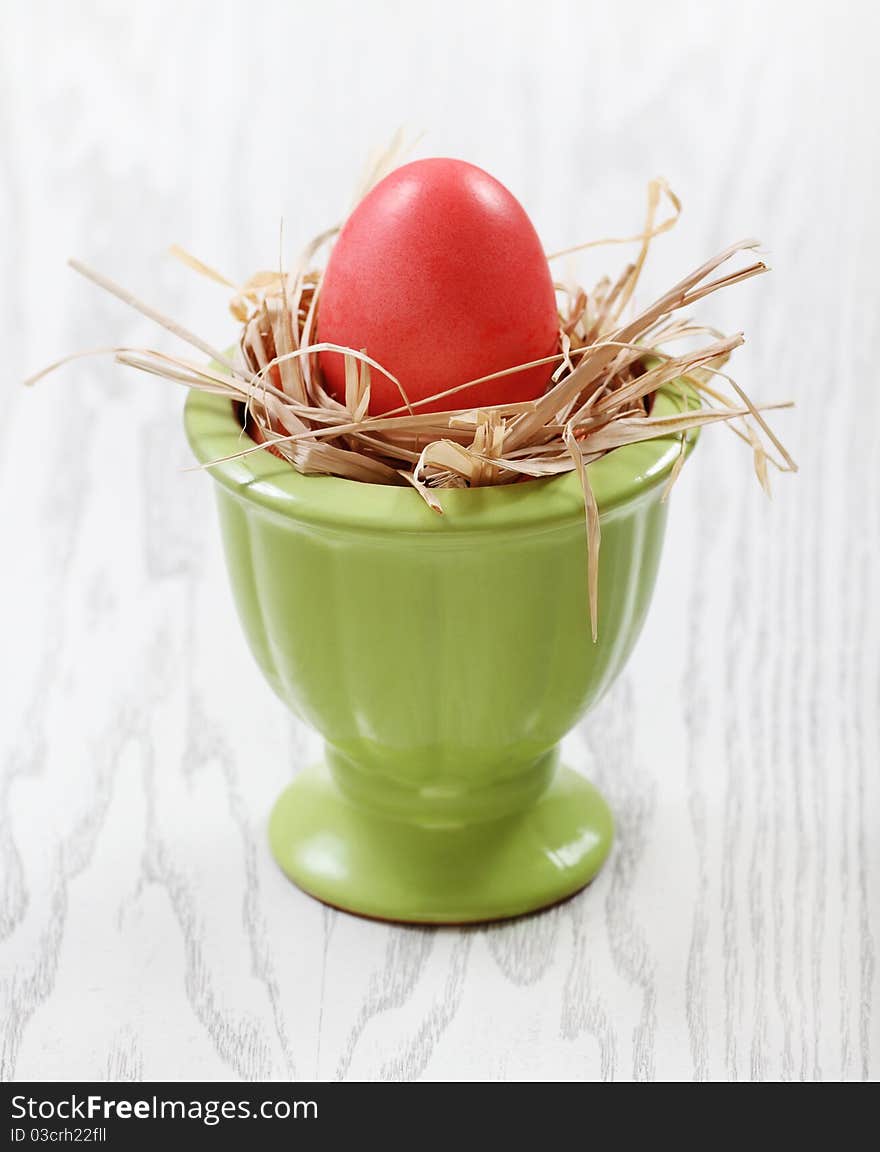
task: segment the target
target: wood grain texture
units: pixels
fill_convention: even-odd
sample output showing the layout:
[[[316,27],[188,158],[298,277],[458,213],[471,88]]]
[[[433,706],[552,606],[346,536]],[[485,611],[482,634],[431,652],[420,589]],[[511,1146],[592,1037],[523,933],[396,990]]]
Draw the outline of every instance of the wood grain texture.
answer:
[[[880,31],[873,4],[508,4],[253,4],[250,33],[240,5],[178,2],[131,6],[105,2],[0,4],[0,304],[6,379],[0,437],[4,625],[0,675],[0,1076],[19,1079],[877,1079],[880,1063],[877,948],[880,940],[880,508],[877,353],[880,342],[880,178],[873,121],[880,85],[866,53]],[[619,842],[602,876],[577,899],[536,919],[469,931],[391,928],[328,911],[291,888],[271,863],[264,834],[268,806],[295,770],[317,754],[318,739],[286,716],[255,670],[233,615],[207,477],[180,471],[189,462],[174,388],[93,359],[25,393],[16,382],[59,354],[109,343],[173,343],[63,269],[69,253],[91,262],[219,344],[233,337],[223,294],[161,256],[174,240],[238,277],[276,261],[282,215],[288,252],[344,212],[363,161],[403,121],[426,132],[422,153],[463,155],[494,172],[521,196],[551,251],[583,238],[632,231],[647,178],[662,172],[685,200],[679,231],[656,245],[643,294],[744,234],[762,237],[775,273],[704,304],[702,316],[749,337],[735,371],[755,396],[799,402],[776,422],[803,469],[763,499],[741,444],[721,429],[707,432],[673,499],[668,543],[649,623],[623,678],[566,745],[569,761],[603,786],[618,816]],[[623,256],[611,249],[579,265],[586,279]]]

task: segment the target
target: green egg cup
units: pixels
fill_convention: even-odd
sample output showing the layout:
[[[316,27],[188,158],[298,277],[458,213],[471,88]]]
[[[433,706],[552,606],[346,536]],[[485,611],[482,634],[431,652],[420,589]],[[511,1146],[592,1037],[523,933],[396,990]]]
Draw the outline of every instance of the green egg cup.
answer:
[[[442,490],[443,516],[429,510],[413,489],[302,475],[265,450],[225,461],[244,447],[238,414],[228,399],[192,390],[186,403],[186,431],[198,460],[212,465],[227,561],[238,610],[252,651],[267,680],[288,707],[325,737],[325,761],[300,771],[275,804],[268,827],[272,851],[281,868],[299,887],[327,904],[368,917],[420,923],[467,923],[510,917],[549,906],[577,892],[595,877],[613,844],[613,821],[605,800],[586,779],[559,764],[558,743],[616,678],[640,633],[655,581],[667,514],[661,491],[682,446],[679,435],[626,446],[588,466],[601,517],[598,643],[591,640],[587,596],[587,560],[583,499],[577,474],[498,487]],[[654,414],[675,414],[682,406],[677,387],[656,396]]]

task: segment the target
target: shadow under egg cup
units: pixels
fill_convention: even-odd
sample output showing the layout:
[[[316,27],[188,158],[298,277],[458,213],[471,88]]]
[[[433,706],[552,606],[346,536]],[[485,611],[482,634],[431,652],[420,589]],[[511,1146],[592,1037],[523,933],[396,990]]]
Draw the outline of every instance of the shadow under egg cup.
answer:
[[[324,762],[299,772],[274,806],[269,825],[270,848],[282,869],[299,887],[329,905],[373,918],[420,923],[467,923],[510,917],[557,903],[591,882],[606,859],[614,837],[611,813],[599,792],[583,777],[559,764],[558,743],[619,674],[641,629],[654,585],[667,515],[661,492],[681,448],[680,435],[621,447],[588,467],[601,518],[598,643],[590,637],[583,496],[576,473],[504,486],[442,490],[443,516],[431,511],[413,489],[302,475],[266,450],[223,461],[243,448],[239,416],[229,399],[191,390],[184,414],[189,441],[200,462],[211,465],[233,593],[249,644],[266,678],[287,706],[327,741]],[[680,412],[680,393],[673,389],[655,398],[654,415]]]

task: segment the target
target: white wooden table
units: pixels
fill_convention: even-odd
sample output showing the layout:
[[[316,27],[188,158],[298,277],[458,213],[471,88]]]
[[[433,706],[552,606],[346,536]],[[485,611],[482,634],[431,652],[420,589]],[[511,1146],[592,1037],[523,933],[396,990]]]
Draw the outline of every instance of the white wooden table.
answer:
[[[866,56],[880,29],[870,5],[384,4],[113,4],[3,4],[0,40],[0,305],[6,378],[0,427],[3,639],[0,654],[0,1072],[4,1078],[860,1079],[880,1073],[880,722],[880,444],[877,108],[880,86]],[[220,344],[235,336],[223,293],[162,256],[175,240],[237,277],[276,262],[282,214],[288,252],[344,212],[364,160],[402,121],[427,132],[419,154],[457,154],[491,169],[525,201],[549,249],[639,227],[645,181],[662,172],[686,201],[678,232],[657,242],[642,296],[744,234],[763,238],[774,274],[707,302],[700,315],[749,337],[734,370],[757,398],[798,400],[776,423],[802,468],[766,501],[753,480],[748,452],[722,428],[706,433],[674,496],[668,542],[651,617],[624,678],[568,743],[569,760],[601,783],[614,805],[620,835],[611,861],[591,890],[532,920],[467,931],[390,928],[325,910],[284,881],[268,854],[264,824],[272,799],[318,744],[286,715],[255,669],[233,615],[207,476],[190,473],[174,386],[86,360],[26,393],[17,381],[56,356],[90,346],[173,342],[63,268],[76,253]],[[579,266],[587,280],[624,258],[609,248]]]

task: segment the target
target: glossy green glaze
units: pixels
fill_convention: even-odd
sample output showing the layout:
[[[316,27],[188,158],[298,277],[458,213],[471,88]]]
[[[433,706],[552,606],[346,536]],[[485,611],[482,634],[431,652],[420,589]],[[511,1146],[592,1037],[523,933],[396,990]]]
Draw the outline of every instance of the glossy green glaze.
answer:
[[[442,491],[443,516],[429,510],[414,490],[302,475],[264,450],[213,466],[225,547],[236,602],[252,650],[267,679],[284,702],[326,738],[326,764],[299,774],[274,808],[270,824],[271,848],[283,870],[302,888],[328,903],[366,915],[410,922],[467,922],[515,915],[558,901],[591,881],[610,850],[613,826],[605,803],[588,782],[557,765],[557,744],[619,673],[640,631],[656,576],[665,522],[662,488],[681,446],[675,437],[620,448],[589,467],[601,515],[599,642],[591,642],[586,592],[586,553],[583,501],[576,475],[494,488]],[[195,455],[206,464],[247,446],[229,400],[192,391],[186,406],[186,427]],[[681,401],[674,394],[658,396],[656,412],[674,412]]]

